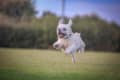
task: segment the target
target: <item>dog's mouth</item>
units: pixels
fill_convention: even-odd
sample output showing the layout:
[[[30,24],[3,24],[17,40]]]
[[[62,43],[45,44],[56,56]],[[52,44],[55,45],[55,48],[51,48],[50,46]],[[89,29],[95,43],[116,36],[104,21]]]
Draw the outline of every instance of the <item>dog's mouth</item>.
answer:
[[[61,32],[59,32],[59,37],[61,38],[65,38],[63,37],[67,35],[66,34]]]

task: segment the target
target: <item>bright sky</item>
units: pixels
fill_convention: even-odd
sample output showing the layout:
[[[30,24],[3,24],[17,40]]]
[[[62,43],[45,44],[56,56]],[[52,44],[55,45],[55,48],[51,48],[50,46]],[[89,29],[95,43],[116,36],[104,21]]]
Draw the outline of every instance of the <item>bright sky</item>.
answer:
[[[114,21],[118,23],[119,25],[120,23],[120,0],[66,0],[66,2],[65,15],[69,17],[72,17],[76,15],[89,15],[93,13],[95,13],[99,15],[100,17],[109,21]],[[57,15],[61,15],[61,0],[36,0],[35,5],[35,7],[38,12],[37,16],[39,16],[45,11],[50,11],[57,14]]]

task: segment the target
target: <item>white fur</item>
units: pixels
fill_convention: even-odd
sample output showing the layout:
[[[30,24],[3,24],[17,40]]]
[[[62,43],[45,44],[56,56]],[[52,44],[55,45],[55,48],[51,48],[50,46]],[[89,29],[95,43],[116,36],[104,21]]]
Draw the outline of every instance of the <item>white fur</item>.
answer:
[[[65,24],[61,23],[61,20],[59,21],[57,29],[57,33],[58,39],[53,45],[54,48],[59,49],[64,49],[65,54],[71,54],[72,56],[72,62],[75,63],[76,61],[74,54],[78,51],[83,53],[85,48],[85,44],[80,35],[80,33],[75,32],[77,33],[73,33],[71,28],[72,24],[72,20],[70,19],[68,23],[69,24]],[[60,35],[62,35],[58,33],[64,33],[65,35],[65,36],[61,38]],[[62,29],[64,28],[67,30]]]

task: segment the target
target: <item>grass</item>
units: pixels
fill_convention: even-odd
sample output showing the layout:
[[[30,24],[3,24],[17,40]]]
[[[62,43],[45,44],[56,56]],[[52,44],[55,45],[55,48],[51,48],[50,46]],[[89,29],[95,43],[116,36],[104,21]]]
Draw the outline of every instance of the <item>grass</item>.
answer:
[[[76,64],[72,64],[71,60],[71,56],[65,56],[64,53],[58,51],[46,50],[39,50],[31,49],[33,50],[25,49],[10,49],[0,48],[0,80],[120,80],[120,54],[116,53],[106,52],[85,52],[85,54],[79,54],[81,53],[76,54],[77,59],[77,63]]]

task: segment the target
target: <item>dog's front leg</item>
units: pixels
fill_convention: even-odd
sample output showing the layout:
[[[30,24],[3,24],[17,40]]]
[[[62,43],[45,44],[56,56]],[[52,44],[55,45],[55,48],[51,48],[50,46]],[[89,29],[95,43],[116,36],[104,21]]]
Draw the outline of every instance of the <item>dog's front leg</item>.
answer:
[[[69,46],[67,49],[66,47],[65,54],[71,54],[72,56],[72,62],[75,63],[76,63],[76,59],[74,53],[76,53],[76,49],[75,45],[73,45]]]
[[[62,44],[61,40],[59,39],[53,44],[53,48],[60,49],[61,49],[63,45]]]
[[[76,59],[74,54],[70,54],[72,55],[72,62],[75,64],[76,63]]]

